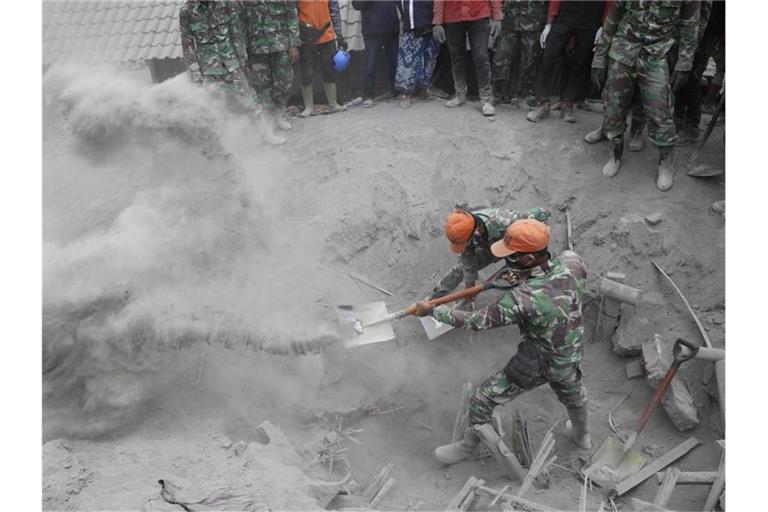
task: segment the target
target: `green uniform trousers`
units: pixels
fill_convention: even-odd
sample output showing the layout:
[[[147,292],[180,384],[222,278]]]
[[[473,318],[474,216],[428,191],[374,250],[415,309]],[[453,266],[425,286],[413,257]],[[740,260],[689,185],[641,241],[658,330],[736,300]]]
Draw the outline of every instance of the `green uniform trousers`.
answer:
[[[252,71],[250,79],[250,84],[264,105],[271,110],[281,111],[286,108],[290,89],[293,78],[293,65],[287,51],[252,55],[248,58]]]

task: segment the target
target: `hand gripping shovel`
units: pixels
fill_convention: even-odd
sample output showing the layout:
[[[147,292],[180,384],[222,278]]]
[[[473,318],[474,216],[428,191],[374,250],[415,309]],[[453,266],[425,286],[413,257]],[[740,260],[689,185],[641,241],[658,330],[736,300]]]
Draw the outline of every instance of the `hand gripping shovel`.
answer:
[[[676,374],[682,363],[696,357],[699,347],[679,337],[673,347],[673,362],[655,392],[649,404],[644,411],[634,431],[622,445],[615,437],[609,436],[595,454],[589,467],[585,470],[585,474],[592,480],[604,487],[611,487],[628,476],[640,470],[645,463],[645,459],[632,448],[637,438],[650,419]]]
[[[404,309],[391,313],[387,313],[386,304],[381,302],[356,305],[337,305],[337,314],[342,338],[346,347],[350,348],[362,345],[387,341],[395,338],[390,322],[415,314],[416,304],[411,305]],[[507,286],[493,284],[492,282],[486,282],[428,301],[432,307],[475,296],[483,291],[490,289],[507,289]]]

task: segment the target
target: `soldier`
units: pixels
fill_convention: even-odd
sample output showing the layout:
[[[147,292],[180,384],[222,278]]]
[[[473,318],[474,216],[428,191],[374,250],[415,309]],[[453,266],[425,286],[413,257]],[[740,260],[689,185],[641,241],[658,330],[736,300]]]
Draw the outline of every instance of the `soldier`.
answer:
[[[470,456],[480,441],[474,426],[490,423],[494,408],[510,401],[526,391],[548,383],[566,409],[571,422],[571,438],[580,450],[591,450],[591,441],[587,424],[586,391],[582,383],[581,365],[584,333],[582,314],[582,299],[585,291],[586,269],[581,257],[576,252],[566,251],[556,258],[552,258],[548,250],[550,227],[534,219],[520,219],[507,228],[503,239],[493,244],[490,249],[496,258],[506,258],[511,287],[503,296],[474,313],[446,306],[433,307],[427,302],[418,302],[416,316],[432,315],[438,321],[463,329],[482,330],[517,324],[522,338],[516,352],[503,369],[490,376],[475,390],[469,405],[469,426],[461,441],[437,447],[435,457],[444,464],[454,464]]]
[[[546,21],[546,9],[544,0],[504,0],[502,8],[503,16],[501,34],[494,53],[492,73],[494,85],[494,92],[498,100],[506,99],[508,90],[511,95],[511,104],[518,105],[519,99],[526,97],[531,87],[530,78],[534,64],[534,52],[538,42],[537,36],[543,28]],[[519,62],[515,80],[511,76],[511,64],[519,53]],[[514,83],[515,91],[508,89]]]
[[[650,142],[660,150],[656,187],[664,192],[672,187],[674,178],[673,150],[677,138],[672,111],[672,93],[687,81],[696,47],[699,18],[699,2],[690,0],[679,2],[638,2],[618,0],[611,5],[592,63],[592,80],[600,88],[606,80],[606,107],[604,117],[604,130],[611,143],[612,156],[603,168],[603,174],[612,177],[619,172],[623,150],[623,136],[625,129],[625,119],[635,93],[639,92],[643,109],[648,121]],[[678,58],[670,82],[667,55],[677,36],[679,45]]]
[[[293,63],[298,62],[300,44],[298,18],[295,2],[291,0],[249,0],[244,2],[245,23],[246,29],[248,58],[251,69],[250,84],[260,96],[264,104],[276,118],[278,127],[284,130],[291,130],[291,125],[285,116],[289,92],[293,79]]]
[[[541,208],[533,208],[520,213],[503,208],[486,208],[472,210],[456,209],[446,217],[445,233],[450,243],[450,247],[453,252],[460,255],[458,263],[441,279],[429,295],[430,299],[440,297],[452,291],[464,280],[466,288],[473,286],[478,278],[478,271],[500,260],[491,254],[490,246],[503,238],[506,228],[518,219],[533,218],[546,223],[551,215],[548,210]]]
[[[187,0],[180,10],[179,21],[182,47],[185,65],[192,81],[198,83],[214,83],[222,87],[230,101],[234,101],[249,110],[254,110],[257,104],[255,93],[249,84],[246,45],[243,30],[242,9],[238,2],[202,1]]]

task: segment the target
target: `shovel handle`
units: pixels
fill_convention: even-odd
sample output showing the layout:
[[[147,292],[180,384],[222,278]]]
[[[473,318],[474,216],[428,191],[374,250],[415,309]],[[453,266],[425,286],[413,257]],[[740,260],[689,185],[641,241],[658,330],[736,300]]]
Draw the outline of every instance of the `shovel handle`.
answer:
[[[471,287],[430,300],[428,303],[433,306],[441,305],[466,298],[473,297],[485,290],[491,287],[485,283],[481,283]],[[403,310],[405,315],[414,315],[416,308],[416,304],[412,304]]]
[[[657,407],[675,375],[682,361],[676,360],[675,359],[654,394],[651,401],[643,413],[639,421],[635,431],[638,435],[646,425]]]

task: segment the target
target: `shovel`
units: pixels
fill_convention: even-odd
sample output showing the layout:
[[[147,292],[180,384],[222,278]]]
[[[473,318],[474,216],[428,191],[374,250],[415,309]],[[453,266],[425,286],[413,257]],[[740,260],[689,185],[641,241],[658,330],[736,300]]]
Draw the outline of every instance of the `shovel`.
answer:
[[[337,305],[337,315],[340,327],[341,335],[347,348],[357,347],[362,345],[387,341],[395,338],[390,322],[415,314],[416,304],[411,305],[404,309],[388,314],[384,301],[360,305]],[[498,285],[488,281],[429,301],[429,305],[436,306],[467,298],[471,298],[488,289],[507,289],[512,286]],[[422,323],[431,339],[451,328],[440,323],[431,318],[422,318]]]
[[[640,454],[632,449],[637,438],[648,422],[682,363],[694,358],[698,349],[696,345],[678,337],[673,348],[673,362],[654,394],[651,401],[643,413],[634,431],[623,444],[613,436],[608,437],[598,450],[593,458],[592,463],[584,472],[587,476],[600,485],[607,488],[611,487],[628,476],[640,470],[646,461]]]

